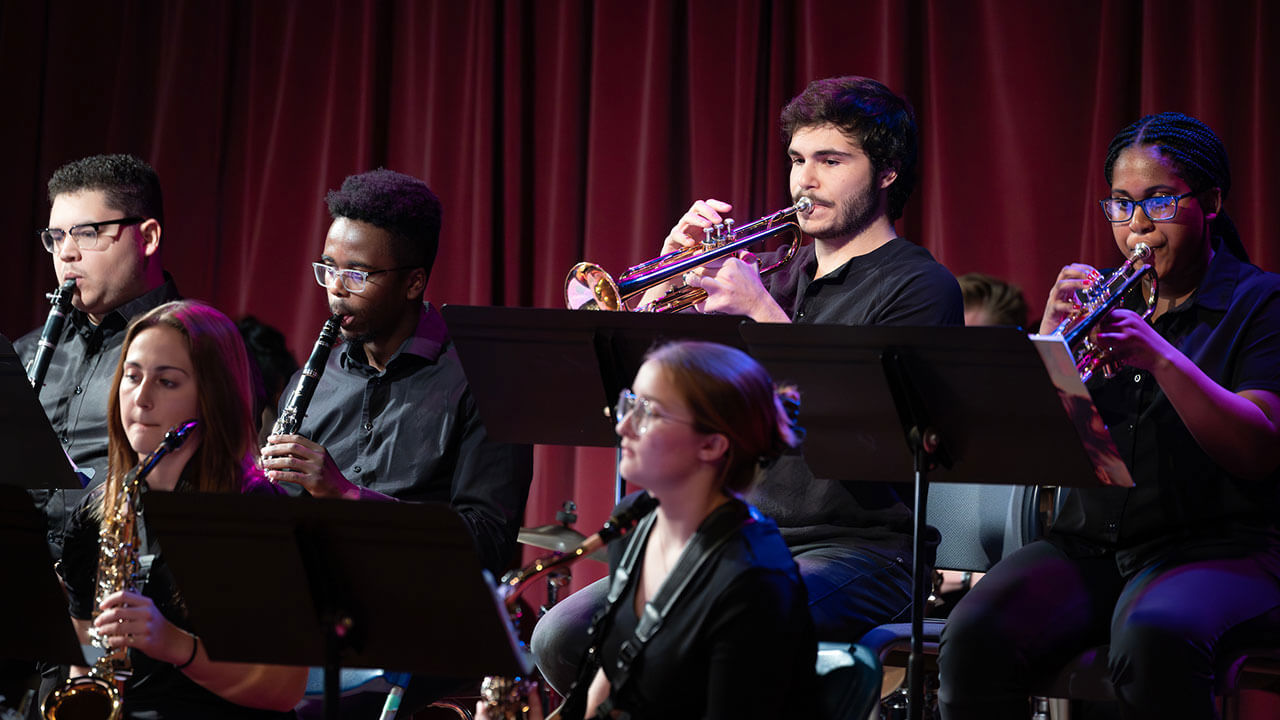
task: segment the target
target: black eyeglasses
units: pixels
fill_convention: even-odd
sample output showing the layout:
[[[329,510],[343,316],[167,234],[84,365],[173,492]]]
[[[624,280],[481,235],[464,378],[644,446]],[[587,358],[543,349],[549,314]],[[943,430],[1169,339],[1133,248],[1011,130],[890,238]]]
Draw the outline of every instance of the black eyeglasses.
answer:
[[[101,237],[115,237],[127,226],[143,222],[145,218],[133,216],[120,219],[81,224],[73,226],[66,231],[55,228],[44,228],[37,232],[46,251],[50,253],[56,253],[68,234],[73,240],[79,249],[85,251],[94,251],[103,249],[107,246],[99,247]],[[119,223],[120,229],[115,233],[100,233],[98,228]]]
[[[1194,195],[1193,191],[1174,196],[1156,196],[1138,201],[1126,198],[1108,198],[1099,202],[1108,220],[1113,223],[1127,222],[1131,220],[1137,207],[1141,207],[1146,216],[1152,221],[1165,221],[1172,220],[1176,215],[1181,200]]]
[[[383,273],[401,270],[414,269],[410,266],[390,268],[377,270],[364,271],[349,269],[340,269],[323,263],[315,262],[313,265],[316,282],[327,289],[335,276],[341,276],[344,287],[351,293],[361,293],[367,288],[367,279],[371,276]]]

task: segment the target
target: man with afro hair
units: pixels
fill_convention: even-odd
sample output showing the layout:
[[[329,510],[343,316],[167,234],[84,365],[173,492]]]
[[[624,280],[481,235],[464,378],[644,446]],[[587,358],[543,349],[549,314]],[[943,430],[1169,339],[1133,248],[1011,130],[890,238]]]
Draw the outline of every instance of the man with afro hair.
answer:
[[[442,316],[423,296],[436,254],[441,224],[441,203],[422,180],[397,172],[380,169],[346,178],[340,189],[326,195],[332,220],[319,262],[312,263],[318,284],[325,288],[330,311],[339,317],[343,343],[332,352],[298,434],[269,436],[263,451],[264,468],[271,480],[295,483],[316,497],[450,503],[470,529],[483,565],[499,575],[512,557],[532,475],[532,448],[489,442]],[[281,411],[299,380],[298,373],[281,396]]]

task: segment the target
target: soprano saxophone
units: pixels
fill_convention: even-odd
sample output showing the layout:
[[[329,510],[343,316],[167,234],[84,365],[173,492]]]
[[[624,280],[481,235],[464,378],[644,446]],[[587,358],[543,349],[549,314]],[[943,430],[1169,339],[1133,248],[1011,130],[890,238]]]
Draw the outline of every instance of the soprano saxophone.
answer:
[[[330,353],[334,345],[338,342],[340,329],[340,314],[333,314],[324,324],[319,336],[303,369],[298,383],[288,400],[285,407],[273,425],[272,435],[295,434],[300,426],[325,368]]]
[[[567,553],[556,553],[539,559],[529,566],[504,575],[498,586],[498,593],[511,618],[518,617],[517,604],[520,596],[530,583],[543,577],[554,570],[583,558],[608,543],[625,535],[642,519],[658,506],[658,500],[645,493],[638,495],[632,504],[608,519],[597,533],[585,539],[581,545]],[[531,681],[520,678],[491,676],[483,678],[480,697],[500,720],[519,720],[525,717],[529,704],[529,695],[535,689]]]
[[[139,582],[139,543],[138,522],[142,487],[146,477],[164,455],[179,448],[198,423],[194,420],[188,420],[171,428],[157,448],[127,473],[120,484],[112,505],[103,497],[103,515],[100,530],[94,616],[98,614],[100,605],[108,595],[122,591],[138,592]],[[44,720],[120,719],[122,712],[123,683],[131,668],[127,648],[108,648],[101,637],[91,631],[95,645],[104,649],[104,653],[94,664],[87,675],[72,678],[49,694],[40,707]]]

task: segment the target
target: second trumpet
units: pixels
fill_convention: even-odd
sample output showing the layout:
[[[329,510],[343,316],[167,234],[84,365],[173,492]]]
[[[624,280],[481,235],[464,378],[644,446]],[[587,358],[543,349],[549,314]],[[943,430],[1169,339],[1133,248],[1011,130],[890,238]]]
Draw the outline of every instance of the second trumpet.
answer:
[[[609,310],[624,310],[629,301],[651,288],[711,262],[746,250],[752,246],[785,234],[791,234],[789,245],[780,249],[776,263],[759,269],[762,276],[772,272],[790,261],[801,244],[802,234],[797,223],[790,219],[796,214],[809,211],[814,205],[808,197],[800,197],[794,205],[761,218],[740,228],[734,228],[732,220],[708,229],[704,241],[692,247],[667,254],[630,268],[616,280],[600,266],[589,262],[580,262],[572,268],[565,281],[565,298],[568,309]],[[655,301],[634,308],[639,311],[670,312],[682,310],[704,300],[707,294],[704,290],[680,284]]]

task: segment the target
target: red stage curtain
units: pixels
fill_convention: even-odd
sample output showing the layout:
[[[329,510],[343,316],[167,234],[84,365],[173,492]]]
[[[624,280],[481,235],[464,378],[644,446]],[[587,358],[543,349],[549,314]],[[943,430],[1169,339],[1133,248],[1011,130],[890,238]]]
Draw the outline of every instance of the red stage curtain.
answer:
[[[1013,0],[849,0],[449,1],[360,2],[350,1],[123,0],[117,3],[23,2],[0,4],[0,65],[8,108],[0,120],[7,161],[0,168],[6,202],[0,222],[8,264],[0,309],[0,329],[12,338],[39,324],[47,308],[41,296],[57,284],[33,231],[48,221],[43,182],[63,162],[98,152],[134,152],[152,161],[163,179],[167,202],[163,258],[187,296],[208,300],[234,317],[250,312],[285,331],[296,354],[307,352],[326,311],[307,264],[318,256],[327,222],[322,195],[349,174],[383,166],[425,178],[447,208],[441,250],[428,291],[433,302],[559,307],[564,272],[581,258],[618,270],[655,254],[667,229],[695,197],[732,201],[742,221],[786,205],[786,159],[775,128],[780,107],[811,79],[838,74],[870,74],[910,97],[922,132],[922,175],[899,231],[928,248],[955,273],[982,270],[1021,283],[1036,313],[1060,266],[1075,260],[1106,266],[1118,257],[1095,202],[1106,194],[1101,168],[1106,141],[1122,126],[1148,112],[1176,109],[1201,117],[1223,136],[1235,164],[1236,188],[1226,202],[1256,263],[1274,271],[1280,264],[1280,236],[1265,224],[1267,169],[1280,161],[1279,53],[1280,6],[1268,0],[1101,0],[1032,4]],[[527,524],[548,523],[562,499],[578,500],[583,532],[591,532],[610,507],[612,452],[541,448]]]

